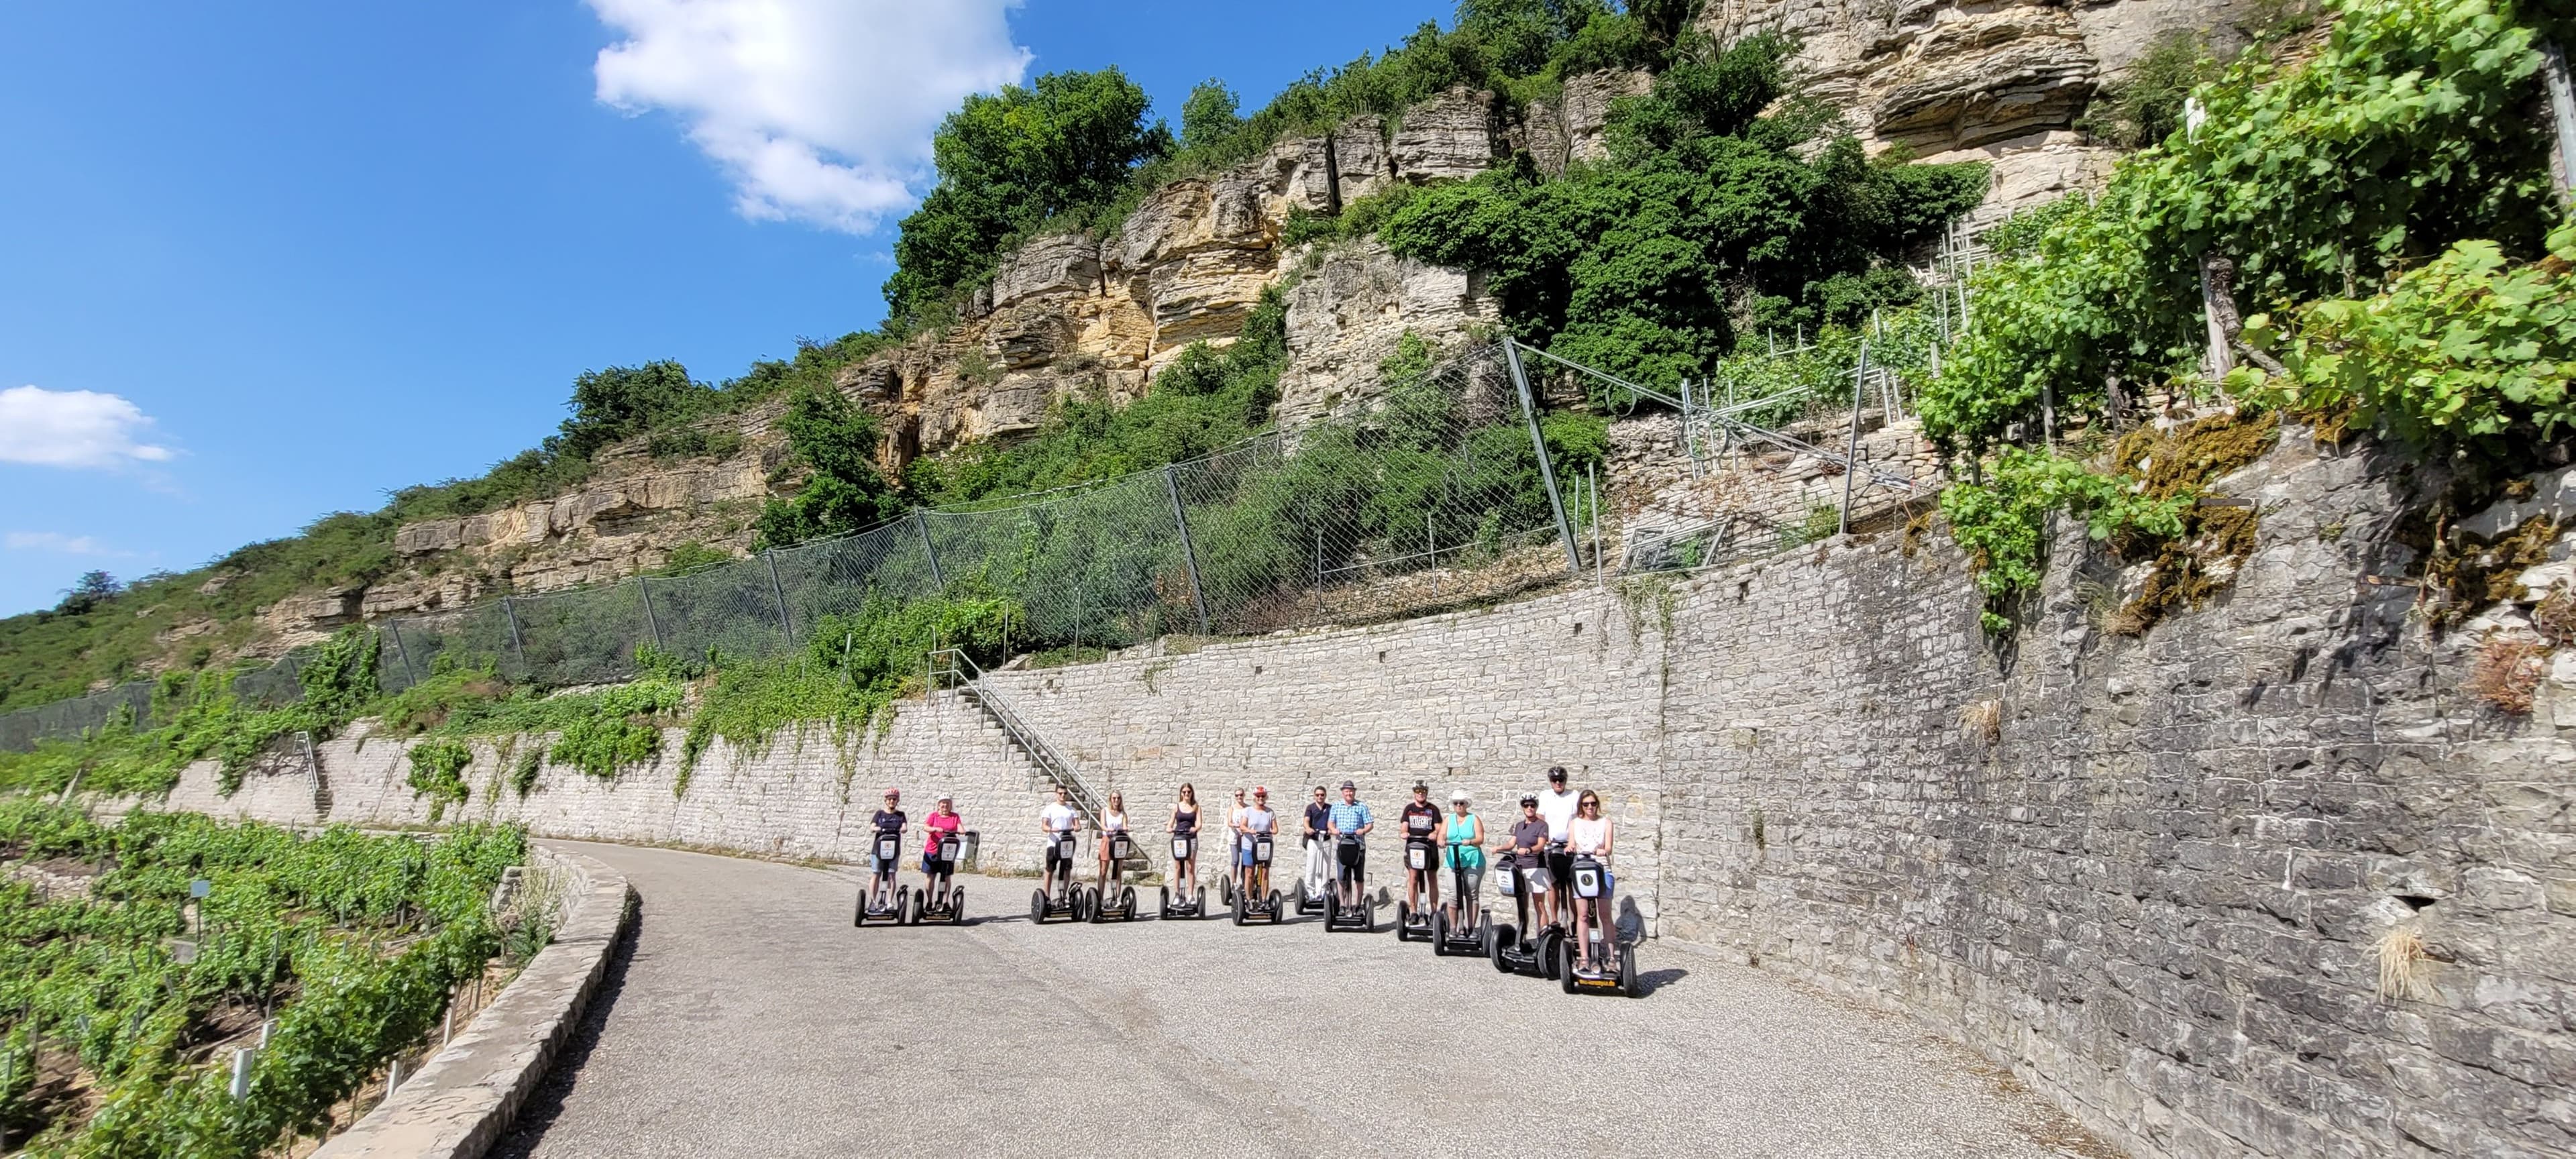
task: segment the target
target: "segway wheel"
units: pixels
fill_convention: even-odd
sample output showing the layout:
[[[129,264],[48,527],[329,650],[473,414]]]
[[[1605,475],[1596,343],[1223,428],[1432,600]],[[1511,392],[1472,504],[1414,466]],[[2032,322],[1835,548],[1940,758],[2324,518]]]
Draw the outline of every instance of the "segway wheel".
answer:
[[[1577,948],[1569,943],[1562,943],[1559,948],[1557,960],[1558,970],[1563,992],[1570,995],[1578,991],[1577,973]]]
[[[1030,910],[1031,919],[1034,924],[1042,924],[1046,921],[1048,906],[1048,897],[1046,891],[1042,888],[1033,892]]]
[[[1559,977],[1559,955],[1565,940],[1562,932],[1552,927],[1542,933],[1538,941],[1539,960],[1543,977],[1553,980]]]
[[[1232,876],[1219,877],[1221,902],[1230,907],[1235,904],[1235,891],[1232,884]]]
[[[1191,906],[1190,916],[1194,918],[1204,918],[1210,916],[1205,903],[1205,892],[1203,888],[1194,890]]]
[[[910,920],[912,895],[908,886],[898,886],[894,900],[892,914],[895,924],[899,926],[909,924]]]
[[[1229,906],[1231,914],[1232,923],[1239,927],[1246,924],[1246,899],[1238,895],[1232,899]]]
[[[1492,928],[1488,934],[1487,953],[1496,971],[1507,974],[1511,972],[1511,967],[1504,956],[1506,948],[1517,944],[1518,931],[1510,924],[1506,923]]]
[[[952,887],[949,893],[948,925],[963,925],[963,901],[965,894],[963,887]]]
[[[1632,946],[1622,945],[1619,950],[1617,963],[1620,974],[1618,992],[1623,996],[1630,998],[1641,997],[1641,985],[1637,974]]]
[[[1281,898],[1277,890],[1271,890],[1267,897],[1267,920],[1269,924],[1276,925],[1280,923],[1282,918],[1282,911]]]
[[[1136,893],[1132,887],[1122,887],[1121,896],[1122,921],[1131,921],[1137,916],[1138,910]]]
[[[1433,917],[1432,946],[1435,956],[1448,956],[1450,952],[1448,943],[1450,931],[1446,911],[1436,911]]]
[[[925,913],[928,909],[928,895],[926,891],[913,896],[908,921],[914,925],[924,924]]]
[[[1361,932],[1372,934],[1376,931],[1374,913],[1377,902],[1373,899],[1364,897],[1361,904]]]
[[[1410,920],[1412,915],[1408,902],[1398,902],[1396,908],[1397,919],[1395,932],[1400,942],[1411,940]]]
[[[1339,921],[1339,912],[1338,891],[1328,891],[1324,898],[1324,929],[1327,933],[1334,930]]]
[[[1171,913],[1170,892],[1168,886],[1158,886],[1158,919],[1169,920]]]

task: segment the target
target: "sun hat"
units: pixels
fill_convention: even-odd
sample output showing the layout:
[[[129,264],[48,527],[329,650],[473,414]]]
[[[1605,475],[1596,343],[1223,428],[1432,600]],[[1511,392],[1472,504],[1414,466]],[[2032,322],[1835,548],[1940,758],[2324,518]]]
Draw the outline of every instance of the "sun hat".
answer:
[[[1449,800],[1453,803],[1464,803],[1471,802],[1472,796],[1467,790],[1459,789],[1450,793]]]
[[[1351,790],[1356,790],[1357,787],[1354,781],[1347,779],[1340,784],[1339,788]]]
[[[954,798],[948,791],[941,791],[934,798],[935,802],[948,802],[953,803]]]

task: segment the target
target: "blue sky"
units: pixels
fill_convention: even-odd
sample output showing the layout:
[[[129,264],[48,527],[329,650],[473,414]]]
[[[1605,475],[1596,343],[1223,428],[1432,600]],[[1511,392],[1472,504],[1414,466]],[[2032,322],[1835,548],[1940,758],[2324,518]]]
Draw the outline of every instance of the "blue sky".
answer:
[[[81,571],[187,570],[246,542],[290,534],[325,511],[375,508],[392,487],[477,473],[553,429],[574,376],[588,368],[675,356],[709,381],[793,350],[797,336],[831,337],[877,324],[894,223],[918,191],[928,126],[965,91],[1048,71],[1122,65],[1173,119],[1190,84],[1215,75],[1242,92],[1248,111],[1302,72],[1390,43],[1449,3],[1309,0],[1289,19],[1238,20],[1236,6],[1144,0],[552,0],[542,3],[172,5],[86,1],[0,6],[0,486],[0,615],[49,606]]]

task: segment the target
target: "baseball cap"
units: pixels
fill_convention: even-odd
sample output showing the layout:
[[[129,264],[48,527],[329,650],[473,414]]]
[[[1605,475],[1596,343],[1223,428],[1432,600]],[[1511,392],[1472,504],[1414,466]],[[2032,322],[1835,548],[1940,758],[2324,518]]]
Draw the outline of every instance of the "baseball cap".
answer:
[[[899,789],[889,787],[885,792],[884,796],[890,798],[900,797],[900,793]]]
[[[1267,796],[1268,792],[1266,786],[1255,786],[1253,790],[1254,795],[1259,796]]]

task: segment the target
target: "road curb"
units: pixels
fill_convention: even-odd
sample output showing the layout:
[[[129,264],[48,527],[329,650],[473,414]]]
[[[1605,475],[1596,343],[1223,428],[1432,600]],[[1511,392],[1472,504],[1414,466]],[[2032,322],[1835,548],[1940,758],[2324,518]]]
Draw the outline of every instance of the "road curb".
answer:
[[[589,856],[532,845],[532,864],[547,864],[568,872],[568,914],[556,936],[477,1018],[380,1106],[315,1152],[315,1159],[479,1159],[503,1136],[576,1026],[605,973],[613,949],[633,918],[635,894],[625,875]]]

